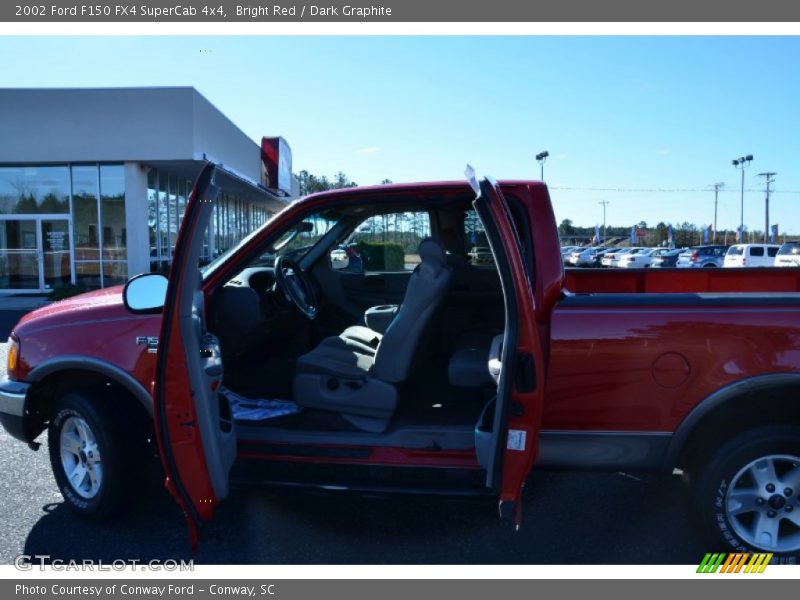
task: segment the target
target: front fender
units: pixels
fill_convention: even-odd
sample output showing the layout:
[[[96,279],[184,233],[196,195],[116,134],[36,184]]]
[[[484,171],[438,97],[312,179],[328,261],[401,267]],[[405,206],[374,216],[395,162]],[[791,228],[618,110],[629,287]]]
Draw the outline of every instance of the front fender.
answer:
[[[76,369],[94,372],[102,375],[117,383],[130,392],[152,417],[153,413],[152,397],[139,380],[128,372],[113,364],[97,358],[78,355],[66,355],[51,359],[37,366],[29,372],[25,379],[28,383],[36,383],[55,373]]]

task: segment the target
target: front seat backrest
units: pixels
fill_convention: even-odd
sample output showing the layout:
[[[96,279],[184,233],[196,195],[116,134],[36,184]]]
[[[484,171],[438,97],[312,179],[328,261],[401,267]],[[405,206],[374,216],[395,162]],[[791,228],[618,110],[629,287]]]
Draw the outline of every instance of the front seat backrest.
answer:
[[[419,254],[421,261],[410,277],[403,302],[394,319],[384,334],[378,347],[371,374],[378,379],[394,383],[403,381],[408,377],[415,352],[425,330],[447,293],[452,277],[452,269],[447,263],[447,257],[443,247],[436,239],[426,238],[419,245]]]

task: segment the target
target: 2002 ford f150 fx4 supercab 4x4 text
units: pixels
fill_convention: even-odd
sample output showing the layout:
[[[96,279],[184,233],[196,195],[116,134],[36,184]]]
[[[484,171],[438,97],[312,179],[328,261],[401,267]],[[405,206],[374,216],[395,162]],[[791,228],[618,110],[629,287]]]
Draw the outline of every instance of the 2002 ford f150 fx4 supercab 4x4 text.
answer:
[[[100,518],[117,513],[142,489],[148,455],[159,454],[169,490],[186,515],[192,541],[228,492],[230,479],[262,483],[484,495],[496,497],[502,517],[519,522],[521,489],[532,468],[681,469],[687,482],[694,513],[721,549],[766,551],[793,561],[800,551],[800,276],[794,270],[696,270],[564,271],[553,210],[545,184],[525,181],[483,181],[390,185],[323,192],[295,202],[223,255],[198,270],[203,234],[215,210],[214,165],[202,170],[186,208],[168,279],[156,272],[134,277],[122,288],[108,288],[53,304],[26,315],[11,332],[7,377],[0,385],[0,418],[10,434],[32,445],[46,429],[53,472],[67,504],[80,513]],[[393,219],[407,245],[370,243]],[[470,261],[470,248],[488,247],[494,260]]]

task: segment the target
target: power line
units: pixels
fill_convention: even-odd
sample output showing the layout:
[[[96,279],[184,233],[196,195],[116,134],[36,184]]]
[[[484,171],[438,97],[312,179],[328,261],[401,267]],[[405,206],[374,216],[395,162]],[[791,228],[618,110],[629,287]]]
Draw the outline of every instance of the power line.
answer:
[[[699,192],[705,192],[712,191],[714,187],[690,188],[610,188],[590,187],[568,186],[557,186],[549,185],[549,189],[553,190],[568,191],[616,192],[623,193],[676,193]],[[770,194],[800,194],[800,190],[772,190]],[[748,193],[759,192],[763,192],[763,189],[749,188],[743,190]],[[722,193],[733,192],[737,192],[740,190],[726,190],[720,189]]]

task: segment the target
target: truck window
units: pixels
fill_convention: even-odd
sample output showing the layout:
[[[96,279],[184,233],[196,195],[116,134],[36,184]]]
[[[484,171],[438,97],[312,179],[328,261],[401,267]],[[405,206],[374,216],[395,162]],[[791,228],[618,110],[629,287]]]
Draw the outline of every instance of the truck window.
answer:
[[[773,258],[777,256],[778,251],[778,247],[769,247],[767,251],[768,251],[768,256]]]
[[[494,266],[494,259],[491,251],[489,245],[483,225],[474,209],[470,209],[465,212],[464,225],[464,233],[463,237],[465,245],[465,254],[473,266]]]
[[[750,250],[750,256],[753,257],[763,257],[764,255],[764,248],[759,246],[755,246],[757,247],[751,247]]]
[[[431,235],[431,219],[427,211],[389,213],[371,216],[361,223],[346,242],[330,251],[331,264],[334,269],[364,273],[379,272],[400,272],[413,270],[419,262],[418,247],[420,242]]]

